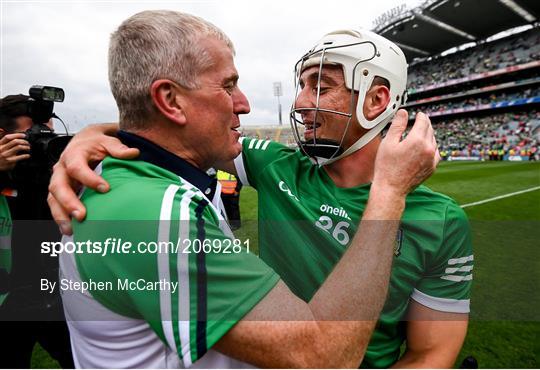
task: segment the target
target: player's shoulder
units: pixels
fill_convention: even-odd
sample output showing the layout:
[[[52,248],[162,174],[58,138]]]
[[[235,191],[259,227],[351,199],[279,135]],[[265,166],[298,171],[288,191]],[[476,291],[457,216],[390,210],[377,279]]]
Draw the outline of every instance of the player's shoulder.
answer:
[[[425,200],[437,205],[452,206],[459,206],[455,200],[449,196],[445,194],[435,191],[425,185],[420,185],[409,195],[415,197],[413,198],[421,199]]]
[[[110,157],[106,157],[100,165],[100,174],[105,178],[122,186],[128,186],[134,182],[135,182],[139,185],[149,183],[149,184],[153,183],[173,181],[178,181],[178,176],[167,170],[151,163],[140,160],[128,160],[118,159]]]
[[[172,201],[182,199],[190,190],[198,196],[202,195],[199,190],[188,184],[175,174],[162,168],[147,162],[136,160],[121,160],[107,157],[101,164],[101,175],[109,182],[111,189],[106,193],[99,193],[90,189],[86,189],[81,198],[88,210],[88,218],[96,220],[112,220],[116,219],[133,220],[159,220],[163,202],[168,199]]]
[[[421,185],[408,195],[406,205],[406,211],[412,212],[418,215],[422,215],[424,219],[441,220],[453,219],[457,218],[466,220],[467,216],[463,210],[455,200],[449,196],[445,194],[437,192],[424,185]]]
[[[295,147],[293,148],[279,142],[268,139],[261,139],[254,137],[241,137],[240,140],[244,152],[248,152],[261,154],[274,153],[278,152],[283,153],[294,153],[298,150]]]

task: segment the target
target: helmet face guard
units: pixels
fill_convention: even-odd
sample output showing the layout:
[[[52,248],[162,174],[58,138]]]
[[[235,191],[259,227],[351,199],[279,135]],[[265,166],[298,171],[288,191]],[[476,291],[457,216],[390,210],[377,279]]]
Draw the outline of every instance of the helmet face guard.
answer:
[[[406,75],[406,64],[404,56],[399,48],[382,37],[365,31],[361,34],[355,31],[337,31],[327,35],[312,49],[301,58],[295,65],[295,98],[290,113],[290,121],[294,137],[301,151],[311,159],[313,163],[321,166],[333,162],[358,150],[378,135],[395,114],[401,102],[405,102],[402,94],[405,89]],[[324,73],[324,68],[329,65],[342,67],[345,86],[350,90],[349,108],[346,112],[334,110],[320,105],[321,79]],[[386,110],[373,120],[367,120],[363,114],[363,102],[375,76],[383,77],[390,82],[391,100]],[[318,66],[315,102],[314,107],[297,107],[296,102],[302,90],[300,79],[302,73],[306,68]],[[330,140],[317,137],[317,127],[320,115],[327,117],[332,114],[346,121],[343,133],[339,141]],[[351,126],[357,124],[368,131],[350,147],[345,149],[343,145]],[[302,139],[303,133],[302,127],[306,127],[303,118],[308,115],[313,119],[313,138],[306,140]],[[395,74],[389,69],[397,69],[399,73]],[[395,55],[391,55],[387,50],[388,46]],[[386,54],[386,58],[381,58],[381,53]],[[383,46],[383,50],[379,49],[378,44]]]

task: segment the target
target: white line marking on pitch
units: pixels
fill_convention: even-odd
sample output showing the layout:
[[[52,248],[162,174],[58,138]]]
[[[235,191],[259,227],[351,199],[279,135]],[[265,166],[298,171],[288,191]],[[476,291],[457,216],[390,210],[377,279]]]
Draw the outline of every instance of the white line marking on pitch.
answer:
[[[465,208],[477,205],[482,204],[501,199],[533,191],[540,189],[540,186],[539,186],[531,188],[515,192],[506,194],[499,196],[475,202],[462,205],[461,204],[461,208]]]

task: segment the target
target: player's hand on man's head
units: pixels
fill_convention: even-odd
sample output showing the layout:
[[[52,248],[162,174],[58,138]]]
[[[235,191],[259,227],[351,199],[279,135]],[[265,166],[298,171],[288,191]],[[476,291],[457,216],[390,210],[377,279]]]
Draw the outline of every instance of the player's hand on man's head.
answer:
[[[86,128],[74,137],[64,151],[54,168],[50,183],[48,201],[52,215],[64,234],[70,235],[72,231],[70,223],[71,216],[82,222],[86,216],[86,209],[78,198],[77,193],[83,186],[94,189],[100,192],[108,192],[109,184],[91,169],[108,155],[121,159],[131,159],[139,156],[139,149],[130,148],[121,143],[117,138],[105,134],[110,131],[110,127],[103,125],[94,125]]]
[[[429,117],[420,111],[416,116],[415,123],[407,136],[403,139],[403,134],[407,128],[408,116],[406,110],[400,109],[394,118],[386,136],[379,147],[375,164],[374,185],[382,186],[401,195],[405,195],[428,178],[434,171],[440,159],[434,132]]]
[[[26,134],[22,133],[5,134],[0,140],[0,171],[7,171],[12,170],[19,161],[31,158],[29,157],[30,145],[27,140],[24,140]]]

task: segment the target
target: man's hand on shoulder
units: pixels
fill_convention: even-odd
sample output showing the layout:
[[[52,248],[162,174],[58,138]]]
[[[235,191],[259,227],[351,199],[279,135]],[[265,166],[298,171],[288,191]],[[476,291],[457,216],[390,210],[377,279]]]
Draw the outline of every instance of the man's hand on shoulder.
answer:
[[[48,203],[53,217],[60,227],[63,234],[72,235],[70,218],[74,217],[80,221],[84,220],[87,211],[78,198],[76,192],[84,186],[106,193],[109,189],[109,184],[101,177],[94,172],[91,167],[96,165],[108,155],[121,159],[130,159],[139,156],[138,149],[128,147],[123,144],[114,136],[109,136],[118,130],[118,126],[114,124],[89,125],[74,137],[64,151],[55,166],[49,187]]]

